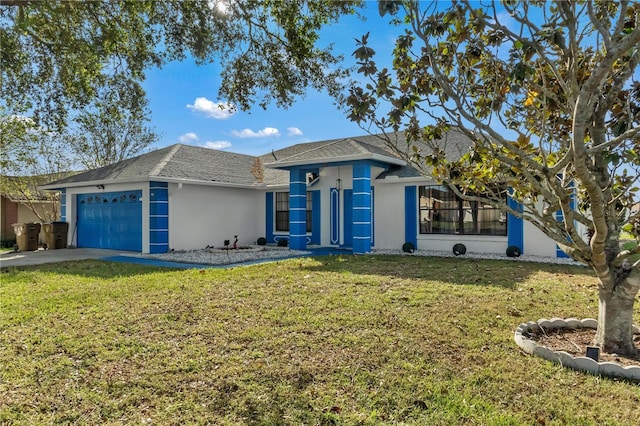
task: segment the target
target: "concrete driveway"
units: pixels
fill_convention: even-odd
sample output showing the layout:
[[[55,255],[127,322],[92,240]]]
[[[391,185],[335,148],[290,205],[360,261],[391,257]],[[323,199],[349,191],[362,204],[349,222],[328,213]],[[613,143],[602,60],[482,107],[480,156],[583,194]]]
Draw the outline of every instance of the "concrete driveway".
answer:
[[[11,267],[32,265],[90,259],[99,259],[108,257],[134,254],[135,253],[112,250],[85,248],[67,248],[65,249],[28,251],[24,252],[8,252],[0,254],[0,267]]]

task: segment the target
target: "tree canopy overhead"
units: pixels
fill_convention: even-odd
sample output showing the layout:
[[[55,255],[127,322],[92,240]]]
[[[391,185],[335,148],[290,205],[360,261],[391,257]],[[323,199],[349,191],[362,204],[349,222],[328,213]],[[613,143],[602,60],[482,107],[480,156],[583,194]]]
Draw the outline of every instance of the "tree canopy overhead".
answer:
[[[69,1],[1,0],[0,5],[0,67],[4,107],[8,114],[29,114],[39,124],[49,128],[63,129],[70,112],[84,108],[115,75],[140,85],[148,68],[192,56],[199,63],[217,62],[222,70],[222,84],[218,92],[221,98],[242,109],[249,109],[255,102],[264,107],[272,101],[283,107],[290,105],[296,96],[304,94],[306,87],[338,89],[337,77],[342,75],[338,58],[331,53],[330,46],[318,47],[318,31],[322,26],[335,21],[344,14],[353,13],[360,1],[315,0],[299,1],[253,1],[201,0],[183,1],[171,0]]]
[[[640,164],[640,84],[638,77],[640,54],[640,3],[631,1],[527,1],[479,2],[463,0],[448,3],[380,0],[380,15],[392,15],[395,24],[405,26],[405,33],[397,38],[392,61],[384,66],[378,63],[366,35],[359,40],[355,55],[365,83],[352,86],[348,100],[350,118],[365,127],[406,132],[410,146],[397,147],[418,167],[450,185],[459,195],[469,198],[480,193],[496,206],[529,221],[558,243],[570,256],[592,267],[600,281],[599,327],[595,342],[608,352],[636,353],[632,333],[634,299],[640,288],[640,262],[633,257],[640,249],[621,250],[620,235],[624,228],[640,238],[639,228],[627,225],[640,219],[639,213],[629,216],[637,195]],[[455,125],[473,141],[472,149],[459,159],[445,158],[446,131]],[[511,197],[520,204],[516,209],[504,204],[502,194],[492,190],[497,182],[509,185]]]

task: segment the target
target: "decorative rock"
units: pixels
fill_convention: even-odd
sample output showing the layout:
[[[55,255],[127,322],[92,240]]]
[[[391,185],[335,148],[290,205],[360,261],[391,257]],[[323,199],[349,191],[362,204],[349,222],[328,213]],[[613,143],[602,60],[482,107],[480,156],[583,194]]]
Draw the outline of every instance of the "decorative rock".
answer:
[[[566,322],[566,328],[574,329],[583,328],[583,325],[581,320],[574,318],[570,318],[565,320]]]
[[[557,362],[566,368],[577,369],[577,365],[575,361],[575,357],[568,353],[563,351],[560,351],[556,352]]]
[[[631,380],[640,381],[640,367],[634,366],[627,366],[629,367],[624,367],[623,369],[625,376],[623,376]]]
[[[625,374],[623,367],[616,363],[610,362],[603,362],[599,364],[599,372],[601,375],[613,377],[624,378]]]
[[[574,360],[576,366],[575,369],[583,371],[596,375],[599,373],[599,366],[597,362],[590,358],[586,357],[576,357]]]

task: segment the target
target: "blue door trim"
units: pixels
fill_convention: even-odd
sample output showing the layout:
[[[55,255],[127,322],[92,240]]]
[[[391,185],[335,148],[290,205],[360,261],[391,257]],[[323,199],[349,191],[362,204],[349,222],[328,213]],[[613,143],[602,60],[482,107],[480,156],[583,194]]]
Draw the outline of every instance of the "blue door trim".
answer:
[[[344,189],[343,192],[343,233],[342,246],[350,248],[354,247],[353,246],[353,191],[350,189]]]
[[[312,231],[311,235],[310,244],[319,245],[321,244],[321,190],[315,190],[311,192],[311,201],[312,205],[311,209],[312,221]]]
[[[340,242],[340,191],[336,188],[330,188],[330,244],[334,245],[338,245]]]

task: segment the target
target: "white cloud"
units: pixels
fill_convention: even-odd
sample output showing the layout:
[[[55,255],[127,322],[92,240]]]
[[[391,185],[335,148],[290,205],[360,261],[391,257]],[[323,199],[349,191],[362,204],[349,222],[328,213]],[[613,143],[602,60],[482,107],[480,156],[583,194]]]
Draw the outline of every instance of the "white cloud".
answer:
[[[222,150],[230,148],[232,145],[230,142],[226,141],[207,141],[203,146],[210,149]]]
[[[236,111],[235,107],[229,103],[215,102],[211,101],[204,97],[197,97],[193,104],[188,104],[187,108],[197,112],[201,112],[210,118],[221,119],[226,119],[232,116]]]
[[[288,127],[287,130],[288,131],[287,135],[290,136],[302,136],[303,134],[303,133],[299,128],[293,127]]]
[[[278,129],[271,127],[265,127],[265,128],[256,132],[252,130],[247,128],[241,131],[232,131],[232,136],[240,138],[247,138],[270,137],[277,137],[281,135]]]
[[[199,139],[196,133],[192,132],[188,132],[178,137],[179,142],[184,143],[194,142],[199,140]]]

